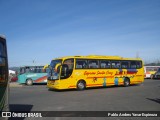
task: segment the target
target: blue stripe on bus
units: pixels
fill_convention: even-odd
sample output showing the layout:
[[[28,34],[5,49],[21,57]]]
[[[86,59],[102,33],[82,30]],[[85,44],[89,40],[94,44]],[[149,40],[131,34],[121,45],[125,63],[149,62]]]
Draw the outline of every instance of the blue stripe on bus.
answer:
[[[115,78],[114,82],[116,86],[117,84],[118,86],[118,78]]]

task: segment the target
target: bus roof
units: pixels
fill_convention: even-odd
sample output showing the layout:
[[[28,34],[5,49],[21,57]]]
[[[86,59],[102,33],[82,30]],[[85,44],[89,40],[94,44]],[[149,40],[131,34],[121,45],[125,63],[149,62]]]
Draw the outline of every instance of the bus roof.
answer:
[[[57,59],[62,59],[75,58],[88,59],[109,59],[122,60],[143,60],[140,58],[124,58],[120,56],[110,56],[96,55],[88,55],[86,56],[67,56],[56,58]]]
[[[38,65],[32,66],[34,65],[29,65],[27,66],[20,66],[20,68],[27,67],[45,67],[42,65]]]

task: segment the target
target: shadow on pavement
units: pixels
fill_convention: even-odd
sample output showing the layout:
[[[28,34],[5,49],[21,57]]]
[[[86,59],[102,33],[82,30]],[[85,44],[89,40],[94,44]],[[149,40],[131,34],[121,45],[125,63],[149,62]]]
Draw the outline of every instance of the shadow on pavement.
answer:
[[[160,104],[160,99],[158,98],[153,99],[149,98],[146,98],[146,99],[156,102]]]
[[[115,85],[111,85],[113,86],[105,86],[95,87],[91,87],[87,88],[84,90],[77,90],[76,88],[74,89],[75,88],[71,89],[65,89],[61,90],[53,89],[49,88],[48,91],[57,92],[64,92],[77,91],[84,91],[88,90],[86,91],[97,89],[102,89],[115,88],[115,89],[118,88],[116,89],[121,88],[125,88],[124,85],[117,85],[119,86]],[[144,84],[134,84],[132,85],[128,86],[130,87],[142,86]]]
[[[26,112],[30,112],[32,109],[33,105],[23,104],[11,104],[9,105],[10,109],[10,110],[13,114],[13,112],[17,113],[15,112],[21,113],[22,111],[22,113],[26,111]],[[16,113],[14,117],[12,115],[11,119],[10,117],[9,120],[23,120],[26,118],[24,117],[16,117]]]

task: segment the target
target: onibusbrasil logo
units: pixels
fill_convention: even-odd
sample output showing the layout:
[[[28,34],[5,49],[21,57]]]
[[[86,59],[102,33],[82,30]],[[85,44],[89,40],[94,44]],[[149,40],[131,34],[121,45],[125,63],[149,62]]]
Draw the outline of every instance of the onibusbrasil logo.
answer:
[[[40,113],[35,112],[29,113],[25,112],[19,113],[21,112],[2,112],[2,117],[42,117],[42,114]]]

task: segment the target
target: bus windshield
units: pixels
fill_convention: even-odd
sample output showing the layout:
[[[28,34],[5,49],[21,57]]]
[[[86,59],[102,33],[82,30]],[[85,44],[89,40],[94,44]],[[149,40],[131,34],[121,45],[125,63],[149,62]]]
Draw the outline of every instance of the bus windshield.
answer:
[[[56,65],[63,62],[62,61],[61,59],[57,60],[52,60],[50,64],[50,68],[49,66],[50,69],[48,71],[48,79],[53,80],[57,80],[59,77],[59,71],[55,70]]]
[[[52,68],[56,68],[55,67],[58,63],[62,63],[62,60],[52,60],[50,65]]]

